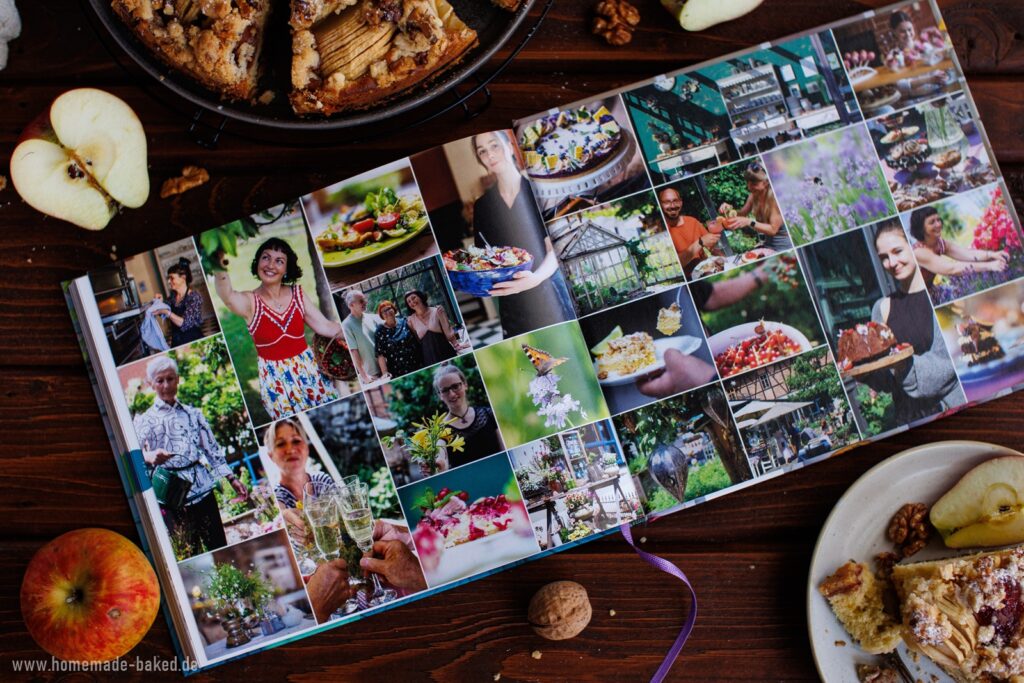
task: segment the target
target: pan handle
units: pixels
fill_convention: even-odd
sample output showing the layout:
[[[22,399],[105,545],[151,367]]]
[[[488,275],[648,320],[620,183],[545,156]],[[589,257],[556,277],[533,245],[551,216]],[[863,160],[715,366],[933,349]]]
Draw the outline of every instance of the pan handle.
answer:
[[[228,119],[223,115],[219,115],[219,121],[209,122],[202,120],[209,114],[204,108],[197,108],[192,116],[186,131],[191,140],[196,144],[206,149],[216,149],[221,135],[226,127]],[[208,116],[216,118],[217,114]]]

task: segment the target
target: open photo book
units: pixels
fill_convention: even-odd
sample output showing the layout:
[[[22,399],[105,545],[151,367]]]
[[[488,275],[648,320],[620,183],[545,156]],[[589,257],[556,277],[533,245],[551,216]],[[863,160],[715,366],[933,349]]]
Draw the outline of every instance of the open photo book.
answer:
[[[204,232],[110,264],[66,284],[68,301],[140,535],[159,576],[180,655],[191,672],[374,614],[522,562],[691,506],[1012,391],[1024,384],[1024,255],[1021,227],[937,9],[927,2],[906,2],[542,113],[410,156]]]

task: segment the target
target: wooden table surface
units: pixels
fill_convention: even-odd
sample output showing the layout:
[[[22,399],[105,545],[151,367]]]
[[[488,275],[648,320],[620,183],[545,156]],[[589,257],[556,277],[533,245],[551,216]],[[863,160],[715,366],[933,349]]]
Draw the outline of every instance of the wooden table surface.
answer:
[[[136,537],[58,284],[110,261],[112,251],[128,255],[178,239],[435,144],[506,125],[511,119],[886,4],[879,0],[769,0],[753,15],[694,36],[681,31],[654,0],[636,0],[643,19],[629,47],[610,49],[588,34],[592,0],[560,0],[526,49],[492,87],[494,102],[479,118],[466,122],[455,115],[369,144],[304,146],[260,144],[226,134],[217,150],[198,148],[184,131],[188,107],[167,94],[154,99],[152,82],[115,64],[76,1],[22,2],[24,35],[13,44],[9,67],[0,76],[0,149],[7,159],[21,128],[62,91],[75,86],[100,86],[124,98],[139,113],[149,137],[151,176],[155,186],[190,162],[207,167],[212,179],[206,186],[169,201],[153,194],[145,206],[117,217],[104,232],[91,233],[40,215],[22,203],[10,187],[0,193],[0,431],[6,444],[0,457],[0,549],[0,679],[12,679],[11,659],[44,657],[22,627],[17,594],[30,555],[46,541],[73,528],[100,525]],[[382,615],[211,670],[203,679],[238,680],[489,680],[501,672],[501,680],[645,680],[653,674],[683,622],[688,606],[677,583],[644,565],[617,535],[511,570]],[[944,439],[978,439],[1021,448],[1024,394],[1005,398],[710,502],[637,530],[649,550],[673,560],[686,571],[700,596],[700,619],[670,678],[696,681],[817,681],[807,635],[804,594],[810,557],[819,530],[836,500],[858,476],[887,456],[914,445]],[[1024,5],[1017,0],[943,0],[946,20],[1017,206],[1024,197]],[[580,637],[556,643],[542,640],[526,626],[525,609],[532,592],[548,581],[572,578],[586,585],[594,605],[594,621]],[[165,621],[160,619],[132,655],[169,658],[173,652]]]

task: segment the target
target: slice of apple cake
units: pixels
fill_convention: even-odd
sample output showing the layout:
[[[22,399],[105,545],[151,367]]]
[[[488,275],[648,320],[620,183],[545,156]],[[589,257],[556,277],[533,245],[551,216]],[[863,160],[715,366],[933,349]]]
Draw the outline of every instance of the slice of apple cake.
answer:
[[[1024,545],[1012,549],[981,553],[963,557],[893,566],[892,580],[900,599],[904,639],[908,646],[933,660],[958,681],[971,681],[1024,683],[1024,649],[1022,587],[1024,583]]]
[[[296,112],[328,115],[338,111],[363,108],[379,103],[399,92],[428,79],[460,60],[477,42],[476,33],[459,19],[451,5],[445,0],[292,0],[290,23],[292,30],[292,106]]]
[[[270,9],[270,0],[111,0],[112,9],[132,30],[139,39],[165,63],[189,74],[206,86],[229,99],[242,100],[252,99],[257,92],[264,30]]]

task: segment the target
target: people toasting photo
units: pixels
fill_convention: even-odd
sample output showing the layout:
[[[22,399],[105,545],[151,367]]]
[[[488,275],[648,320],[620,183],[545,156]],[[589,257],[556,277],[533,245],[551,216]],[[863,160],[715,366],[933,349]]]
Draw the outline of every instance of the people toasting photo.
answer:
[[[285,240],[273,237],[262,243],[256,251],[250,271],[261,283],[255,290],[235,291],[227,270],[214,272],[215,291],[228,309],[244,319],[258,355],[259,394],[263,405],[272,420],[309,409],[337,398],[338,394],[319,371],[313,351],[306,342],[305,331],[307,326],[323,337],[334,338],[342,336],[341,324],[327,318],[306,295],[298,281],[303,275],[296,253]]]
[[[349,565],[358,555],[342,555],[341,526],[349,527],[344,520],[351,491],[364,504],[367,500],[357,492],[366,486],[354,475],[337,482],[325,472],[310,472],[310,443],[305,430],[298,420],[286,419],[271,424],[264,435],[264,443],[268,456],[280,472],[280,482],[275,488],[275,495],[284,517],[289,538],[298,549],[316,547],[321,556],[308,580],[307,589],[318,622],[328,621],[337,610],[348,613],[423,589],[426,585],[412,549],[412,539],[406,526],[379,519],[371,520],[367,543],[357,544],[363,553],[358,568]],[[389,587],[379,586],[378,602],[374,604],[374,596],[360,595],[360,588],[366,584],[356,576],[360,569],[383,576]],[[391,596],[383,601],[380,596]]]

